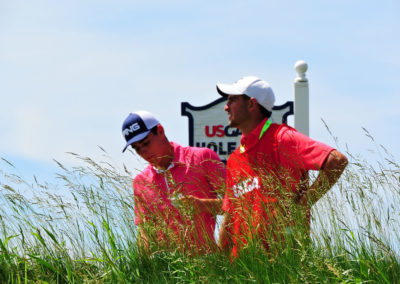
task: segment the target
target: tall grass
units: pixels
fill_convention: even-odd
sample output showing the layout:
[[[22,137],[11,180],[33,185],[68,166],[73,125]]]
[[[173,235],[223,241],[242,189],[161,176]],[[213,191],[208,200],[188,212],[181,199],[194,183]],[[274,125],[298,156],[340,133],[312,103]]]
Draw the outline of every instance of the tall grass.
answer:
[[[250,242],[241,252],[237,259],[232,260],[229,255],[219,252],[203,255],[189,255],[177,250],[168,251],[158,250],[148,254],[137,248],[132,191],[132,177],[138,172],[129,172],[124,166],[120,169],[108,160],[100,162],[71,153],[81,162],[81,166],[68,168],[58,161],[60,169],[57,175],[60,181],[56,186],[36,180],[31,183],[26,182],[18,173],[11,161],[1,159],[0,170],[0,283],[29,283],[33,282],[66,283],[228,283],[254,282],[259,283],[325,283],[335,282],[358,283],[400,283],[399,245],[400,219],[400,166],[384,147],[378,146],[378,160],[372,163],[346,152],[351,161],[339,182],[312,210],[311,233],[303,226],[299,225],[289,234],[284,233],[284,241],[273,243],[268,251],[255,242]],[[294,218],[303,218],[300,211],[292,208]]]

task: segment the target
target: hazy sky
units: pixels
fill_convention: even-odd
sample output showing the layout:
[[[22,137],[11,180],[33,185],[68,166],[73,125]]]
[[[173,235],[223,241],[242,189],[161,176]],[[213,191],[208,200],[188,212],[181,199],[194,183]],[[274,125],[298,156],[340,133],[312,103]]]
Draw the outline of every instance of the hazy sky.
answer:
[[[144,109],[154,113],[163,124],[170,139],[184,145],[188,144],[188,119],[180,115],[181,102],[187,101],[196,106],[204,105],[218,98],[215,88],[217,82],[231,83],[245,75],[256,75],[268,81],[274,90],[279,104],[293,99],[293,81],[296,76],[293,66],[297,60],[305,60],[309,66],[307,74],[310,84],[310,136],[332,145],[333,141],[320,119],[325,120],[343,148],[346,143],[351,152],[368,154],[375,146],[364,134],[362,127],[368,129],[378,143],[384,145],[394,156],[399,157],[400,106],[400,2],[396,0],[368,1],[281,1],[230,0],[212,1],[123,0],[105,1],[94,0],[43,1],[0,0],[0,92],[1,100],[0,123],[0,156],[9,159],[27,176],[47,174],[54,170],[53,158],[66,163],[75,163],[65,152],[74,152],[97,159],[102,159],[102,153],[96,145],[103,147],[118,164],[125,163],[130,169],[143,167],[144,163],[130,154],[121,154],[124,142],[121,132],[121,124],[130,111]]]

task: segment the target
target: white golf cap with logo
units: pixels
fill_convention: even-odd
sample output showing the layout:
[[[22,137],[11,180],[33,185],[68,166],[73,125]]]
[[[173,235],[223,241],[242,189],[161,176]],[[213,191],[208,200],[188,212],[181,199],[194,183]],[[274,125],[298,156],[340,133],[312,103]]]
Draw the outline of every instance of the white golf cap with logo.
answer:
[[[263,80],[257,77],[253,76],[247,76],[242,78],[236,82],[232,84],[217,84],[217,90],[219,94],[223,96],[236,95],[246,95],[256,99],[258,103],[262,106],[267,110],[271,112],[275,102],[275,96],[273,91],[269,84]]]

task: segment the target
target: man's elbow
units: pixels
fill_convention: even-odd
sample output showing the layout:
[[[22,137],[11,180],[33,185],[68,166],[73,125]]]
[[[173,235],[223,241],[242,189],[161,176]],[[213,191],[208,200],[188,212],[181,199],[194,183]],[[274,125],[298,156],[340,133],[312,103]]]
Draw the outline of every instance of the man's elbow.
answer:
[[[333,173],[334,174],[335,173],[340,176],[348,164],[348,160],[346,156],[340,152],[336,150],[335,150],[330,153],[330,154],[328,159],[323,168]]]
[[[338,151],[335,152],[337,152],[336,155],[336,164],[337,164],[339,169],[342,171],[345,169],[348,164],[348,160],[346,156]]]

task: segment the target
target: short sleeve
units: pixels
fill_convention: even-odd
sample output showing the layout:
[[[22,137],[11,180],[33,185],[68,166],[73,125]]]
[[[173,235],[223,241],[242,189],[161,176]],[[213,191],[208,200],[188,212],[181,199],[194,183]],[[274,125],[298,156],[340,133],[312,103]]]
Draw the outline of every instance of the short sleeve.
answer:
[[[214,189],[212,193],[211,192],[211,197],[215,198],[219,195],[223,197],[225,185],[226,171],[225,165],[221,161],[219,157],[212,149],[204,148],[202,154],[202,158],[201,164],[203,168],[203,171],[208,182],[210,187]]]
[[[282,128],[280,132],[278,133],[277,138],[278,159],[280,164],[285,166],[288,168],[303,170],[320,170],[330,152],[331,152],[335,149],[321,142],[314,140],[303,134],[293,129]]]

